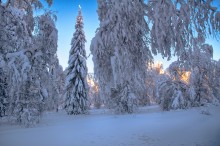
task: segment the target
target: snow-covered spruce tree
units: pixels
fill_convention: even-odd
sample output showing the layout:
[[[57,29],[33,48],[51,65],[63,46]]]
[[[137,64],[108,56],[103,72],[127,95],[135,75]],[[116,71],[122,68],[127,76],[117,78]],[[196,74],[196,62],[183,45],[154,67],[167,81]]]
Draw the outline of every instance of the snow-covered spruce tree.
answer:
[[[186,108],[187,106],[187,101],[185,98],[188,90],[188,86],[183,82],[179,80],[173,80],[170,76],[163,74],[165,75],[160,75],[158,79],[157,80],[156,85],[157,89],[156,93],[157,97],[157,101],[160,105],[163,111],[164,110],[177,109],[182,108]]]
[[[170,65],[166,71],[165,74],[162,74],[158,75],[155,82],[156,82],[156,100],[160,105],[163,110],[179,109],[188,108],[186,107],[190,106],[189,97],[189,81],[190,73],[183,67],[179,61],[174,61],[174,62],[170,64]]]
[[[85,35],[83,29],[83,18],[80,6],[79,7],[78,14],[75,27],[75,32],[72,39],[71,44],[71,49],[69,55],[69,59],[68,63],[69,65],[67,69],[66,86],[66,95],[65,108],[68,114],[85,114],[87,111],[88,105],[87,107],[88,93],[88,87],[86,78],[87,76],[86,55],[85,46],[86,38],[85,40]]]
[[[36,75],[32,74],[31,72],[31,70],[27,76],[27,80],[23,81],[19,89],[19,94],[17,98],[16,105],[14,111],[13,111],[19,123],[27,127],[33,126],[34,125],[38,123],[41,115],[43,111],[43,97],[40,92],[39,83],[40,82],[36,82]]]
[[[108,0],[103,2],[99,1],[99,7],[100,27],[95,37],[92,42],[91,49],[93,55],[93,59],[95,66],[95,74],[98,80],[100,88],[100,92],[107,93],[112,88],[111,98],[113,102],[113,106],[117,112],[126,112],[130,113],[133,112],[134,105],[138,97],[146,96],[146,86],[145,82],[146,76],[146,63],[151,61],[152,57],[146,43],[146,35],[149,31],[148,26],[146,23],[144,18],[145,14],[145,6],[143,1],[123,0],[120,1],[116,0]],[[108,77],[107,79],[103,79],[104,77]],[[103,88],[102,85],[106,85]]]

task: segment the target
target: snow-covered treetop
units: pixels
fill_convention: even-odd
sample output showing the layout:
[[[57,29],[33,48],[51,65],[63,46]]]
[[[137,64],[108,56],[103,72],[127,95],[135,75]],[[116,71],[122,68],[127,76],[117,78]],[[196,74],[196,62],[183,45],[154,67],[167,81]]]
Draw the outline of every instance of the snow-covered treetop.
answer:
[[[98,0],[98,8],[97,12],[99,17],[99,20],[102,21],[106,18],[106,14],[108,9],[107,10],[108,5],[107,7],[107,1],[105,0]]]
[[[57,49],[58,31],[56,28],[55,23],[55,19],[53,13],[49,12],[46,12],[46,13],[42,15],[35,18],[35,41],[37,44],[38,48],[35,48],[42,53],[43,61],[45,61],[44,63],[48,65],[56,64],[57,59],[56,61],[57,55],[56,56]]]
[[[81,28],[83,28],[83,20],[81,7],[79,4],[78,10],[78,14],[76,23],[75,27],[76,29],[80,27]]]
[[[71,46],[70,54],[76,54],[74,53],[79,52],[79,54],[86,58],[85,46],[86,38],[85,40],[85,35],[83,29],[84,26],[82,13],[81,8],[79,5],[77,20],[76,18],[75,30],[76,30],[72,39],[71,44],[72,48]]]
[[[3,6],[8,7],[10,5],[14,7],[20,8],[21,9],[25,9],[29,7],[30,5],[34,7],[35,9],[39,9],[43,8],[43,2],[42,4],[41,0],[8,0],[4,3],[0,0],[0,4]],[[51,6],[53,4],[53,0],[45,0],[48,5]]]

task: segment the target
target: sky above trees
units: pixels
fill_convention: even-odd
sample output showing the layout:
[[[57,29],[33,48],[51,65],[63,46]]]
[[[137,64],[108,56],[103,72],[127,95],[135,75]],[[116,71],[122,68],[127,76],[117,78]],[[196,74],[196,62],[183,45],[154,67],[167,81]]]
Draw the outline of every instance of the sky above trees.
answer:
[[[64,1],[58,0],[54,0],[54,5],[53,3],[52,10],[56,12],[57,17],[57,21],[56,23],[58,31],[58,52],[57,52],[60,64],[62,65],[64,69],[67,67],[68,63],[69,49],[70,51],[71,46],[70,44],[73,33],[75,30],[75,23],[79,4],[82,8],[82,14],[84,18],[84,29],[87,41],[85,47],[87,56],[89,56],[90,52],[90,46],[92,38],[95,36],[95,32],[99,25],[98,17],[96,12],[97,8],[97,0],[62,0]],[[211,38],[207,39],[207,43],[211,44],[213,46],[214,50],[214,59],[216,60],[220,59],[220,47],[219,49],[220,44],[218,41],[210,37]],[[172,61],[175,61],[176,57],[172,57],[171,61],[166,61],[166,59],[162,59],[160,55],[154,57],[155,62],[163,62],[164,68],[167,68]],[[92,56],[90,56],[87,61],[88,72],[92,73],[93,72],[93,65]]]

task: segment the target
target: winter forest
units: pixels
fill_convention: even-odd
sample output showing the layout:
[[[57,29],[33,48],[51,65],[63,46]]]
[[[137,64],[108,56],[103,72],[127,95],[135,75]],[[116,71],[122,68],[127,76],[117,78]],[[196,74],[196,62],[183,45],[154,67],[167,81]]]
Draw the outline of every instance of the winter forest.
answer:
[[[84,8],[79,5],[77,10],[71,10],[78,15],[71,24],[74,30],[72,38],[68,38],[71,48],[64,48],[69,52],[67,68],[63,68],[58,57],[58,50],[59,30],[56,23],[59,18],[56,12],[50,9],[56,0],[0,0],[0,146],[58,146],[62,145],[67,146],[113,146],[155,146],[159,145],[220,146],[220,54],[217,54],[218,60],[214,59],[213,55],[219,52],[219,43],[214,48],[213,44],[208,43],[207,39],[219,41],[220,37],[220,2],[216,0],[94,0],[97,4],[96,13],[99,25],[91,41],[87,41],[87,33],[84,29],[84,20],[90,18],[84,17]],[[155,55],[161,55],[164,60],[172,61],[167,68],[163,68],[163,63],[155,61]],[[93,72],[89,72],[87,66],[90,56],[94,65]],[[86,51],[85,43],[88,43],[90,52]]]

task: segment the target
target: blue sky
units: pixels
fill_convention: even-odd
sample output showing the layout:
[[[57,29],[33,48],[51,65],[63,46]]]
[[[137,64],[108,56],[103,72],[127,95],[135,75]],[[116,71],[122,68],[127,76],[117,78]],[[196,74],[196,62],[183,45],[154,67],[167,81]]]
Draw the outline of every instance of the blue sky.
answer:
[[[87,42],[86,45],[86,51],[88,56],[90,53],[90,49],[89,49],[92,38],[95,36],[95,32],[99,25],[98,17],[96,12],[97,8],[97,0],[54,0],[54,5],[53,3],[52,9],[53,11],[57,11],[57,17],[58,19],[56,23],[58,30],[58,52],[57,52],[60,63],[63,67],[65,69],[68,65],[69,51],[71,47],[70,44],[75,28],[76,17],[78,12],[78,6],[80,5],[82,8],[82,12],[84,20],[84,29],[86,37]],[[220,43],[215,40],[211,39],[208,39],[207,42],[212,45],[213,45],[214,49],[214,59],[218,60],[219,58],[220,60]],[[159,61],[164,63],[164,68],[168,67],[168,66],[175,58],[168,62],[167,63],[166,59],[163,60],[160,56],[160,55],[155,57],[155,62]],[[87,61],[88,72],[93,72],[93,65],[92,56],[90,56]]]

